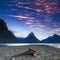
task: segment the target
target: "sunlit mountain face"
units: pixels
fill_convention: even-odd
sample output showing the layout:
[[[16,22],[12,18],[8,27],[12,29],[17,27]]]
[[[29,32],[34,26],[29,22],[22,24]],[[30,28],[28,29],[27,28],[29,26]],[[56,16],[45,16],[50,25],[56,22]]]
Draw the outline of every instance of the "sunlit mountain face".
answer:
[[[17,37],[25,37],[31,32],[33,32],[37,38],[41,40],[47,38],[47,37],[52,35],[55,34],[56,34],[60,35],[60,0],[0,0],[0,18],[2,18],[6,23],[9,30],[13,32],[13,34]]]

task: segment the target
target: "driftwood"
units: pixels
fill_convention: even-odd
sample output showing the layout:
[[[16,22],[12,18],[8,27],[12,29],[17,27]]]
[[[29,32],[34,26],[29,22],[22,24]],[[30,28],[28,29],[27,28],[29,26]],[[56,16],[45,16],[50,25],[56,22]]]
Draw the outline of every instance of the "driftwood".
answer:
[[[28,50],[21,54],[13,55],[12,58],[15,57],[22,56],[23,55],[27,55],[34,56],[34,53],[37,52],[32,49],[28,48]]]

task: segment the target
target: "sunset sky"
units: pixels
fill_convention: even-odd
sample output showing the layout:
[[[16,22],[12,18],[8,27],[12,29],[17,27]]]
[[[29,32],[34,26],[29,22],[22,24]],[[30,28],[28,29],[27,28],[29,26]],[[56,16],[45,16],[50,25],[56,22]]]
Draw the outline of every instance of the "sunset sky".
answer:
[[[25,37],[31,32],[33,32],[37,38],[41,40],[47,38],[48,36],[52,36],[54,34],[59,34],[60,36],[60,0],[0,0],[0,18],[2,18],[6,23],[9,30],[13,32],[16,37]]]

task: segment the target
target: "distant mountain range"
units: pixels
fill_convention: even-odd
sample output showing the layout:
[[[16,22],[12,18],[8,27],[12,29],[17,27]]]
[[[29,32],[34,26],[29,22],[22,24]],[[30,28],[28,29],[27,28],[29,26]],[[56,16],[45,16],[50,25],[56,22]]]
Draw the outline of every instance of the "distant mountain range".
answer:
[[[1,19],[0,20],[0,43],[60,43],[60,35],[55,34],[52,36],[48,37],[48,38],[41,41],[36,38],[33,32],[32,32],[25,38],[16,38],[11,31],[9,31],[7,27],[5,22]]]
[[[41,41],[41,43],[60,43],[60,35],[55,34],[52,36],[48,37],[48,38]]]
[[[48,38],[41,41],[36,38],[33,32],[32,32],[25,38],[16,38],[19,40],[20,40],[20,41],[20,42],[25,43],[60,43],[60,35],[55,34],[52,36],[48,37]],[[21,41],[21,39],[22,40],[24,41]]]

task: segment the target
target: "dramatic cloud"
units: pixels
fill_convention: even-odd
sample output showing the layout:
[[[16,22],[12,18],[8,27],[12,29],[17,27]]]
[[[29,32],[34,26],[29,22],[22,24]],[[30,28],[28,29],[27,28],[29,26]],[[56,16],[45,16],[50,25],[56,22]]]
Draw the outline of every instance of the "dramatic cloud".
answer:
[[[42,37],[44,34],[45,35],[46,33],[48,38],[49,35],[51,35],[55,33],[60,34],[60,2],[59,4],[60,1],[58,0],[8,0],[10,1],[6,0],[2,1],[4,0],[0,0],[0,18],[3,18],[7,24],[9,29],[12,30],[16,29],[17,30],[20,32],[20,30],[21,32],[22,30],[24,35],[24,32],[27,34],[29,34],[29,32],[32,32],[30,31],[37,33],[35,34],[39,33],[41,33],[39,34],[40,37],[40,35],[41,34],[42,36],[41,36],[41,40],[43,38],[43,40],[46,36],[45,37]],[[22,33],[19,34],[18,32],[14,32],[15,35],[18,36],[24,36],[20,34]]]
[[[58,0],[51,0],[53,1],[49,0],[48,1],[46,0],[37,0],[33,1],[25,0],[27,1],[15,0],[16,1],[13,0],[11,4],[11,2],[6,5],[11,6],[15,6],[19,8],[23,8],[28,9],[35,11],[40,12],[53,13],[58,12],[56,13],[60,12],[59,10],[60,10],[59,6],[58,8],[59,3],[58,5]],[[13,3],[15,4],[12,4]]]
[[[41,9],[35,9],[36,12],[40,13],[41,12],[45,12]]]

